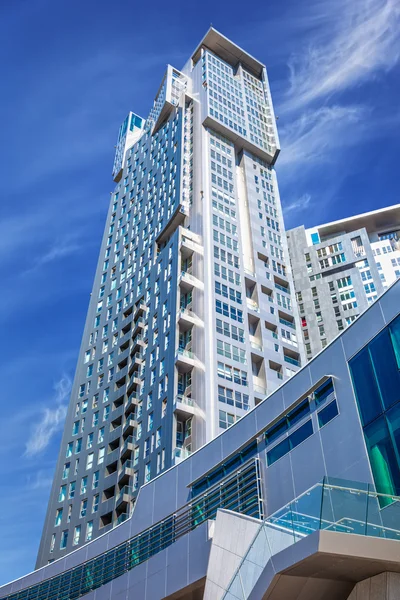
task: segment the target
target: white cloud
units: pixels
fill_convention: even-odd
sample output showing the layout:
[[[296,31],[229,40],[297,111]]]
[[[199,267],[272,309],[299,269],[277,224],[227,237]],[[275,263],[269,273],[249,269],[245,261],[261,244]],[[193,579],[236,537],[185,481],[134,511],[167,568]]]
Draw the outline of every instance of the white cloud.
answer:
[[[287,205],[283,204],[283,211],[285,214],[289,213],[293,213],[304,209],[309,207],[311,203],[311,195],[307,193],[303,193],[298,199],[291,202]]]
[[[311,42],[308,47],[292,57],[289,64],[290,70],[290,85],[286,99],[279,111],[296,109],[317,99],[356,85],[375,76],[381,71],[387,72],[398,63],[400,56],[400,3],[396,0],[337,0],[331,3],[324,0],[317,0],[308,5],[307,13],[319,19],[321,25],[311,35]]]
[[[306,165],[313,169],[315,164],[330,161],[334,156],[334,152],[340,152],[342,148],[357,143],[364,134],[364,125],[368,109],[362,106],[330,106],[303,113],[296,119],[281,129],[282,152],[279,158],[279,166],[290,166],[292,171],[297,168],[302,168]]]
[[[67,404],[72,384],[71,379],[66,374],[54,385],[55,395],[50,405],[42,410],[42,417],[40,421],[34,425],[31,435],[26,444],[25,456],[32,457],[41,453],[46,449],[54,435],[62,429],[67,411]]]

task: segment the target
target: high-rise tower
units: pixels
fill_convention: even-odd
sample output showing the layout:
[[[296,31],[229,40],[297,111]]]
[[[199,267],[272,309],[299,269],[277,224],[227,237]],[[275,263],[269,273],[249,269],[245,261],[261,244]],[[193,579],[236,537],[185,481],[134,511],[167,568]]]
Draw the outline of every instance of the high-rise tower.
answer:
[[[280,150],[265,67],[211,27],[181,72],[169,65],[147,120],[130,112],[120,129],[113,172],[116,185],[111,200],[68,412],[37,563],[41,566],[102,534],[131,515],[140,486],[214,438],[298,370],[304,360],[298,319],[293,309],[293,289],[274,165]]]

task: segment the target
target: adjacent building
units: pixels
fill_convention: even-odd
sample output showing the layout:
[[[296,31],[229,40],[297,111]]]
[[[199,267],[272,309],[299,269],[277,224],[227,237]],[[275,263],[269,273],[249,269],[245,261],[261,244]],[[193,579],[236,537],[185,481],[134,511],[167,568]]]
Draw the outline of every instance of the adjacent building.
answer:
[[[274,165],[279,153],[279,142],[265,66],[211,27],[182,69],[168,66],[147,119],[130,112],[119,130],[113,172],[115,187],[111,199],[52,490],[37,562],[38,568],[69,553],[125,521],[132,514],[140,487],[187,457],[228,428],[300,369],[304,358],[277,182]]]
[[[234,424],[179,463],[141,486],[131,517],[85,545],[26,576],[0,588],[0,600],[120,600],[130,598],[144,600],[263,600],[302,600],[358,600],[397,600],[400,595],[400,284],[399,280],[308,364]]]
[[[400,276],[400,204],[306,229],[302,226],[286,231],[295,289],[301,322],[301,329],[307,358],[314,356],[350,324],[392,283]]]

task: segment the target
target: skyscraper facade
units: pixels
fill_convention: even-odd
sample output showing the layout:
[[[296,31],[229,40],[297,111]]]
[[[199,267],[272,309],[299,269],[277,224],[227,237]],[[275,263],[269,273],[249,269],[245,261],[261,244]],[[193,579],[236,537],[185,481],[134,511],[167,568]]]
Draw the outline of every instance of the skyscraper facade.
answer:
[[[131,516],[140,486],[189,455],[231,425],[299,369],[304,360],[298,316],[294,306],[293,286],[274,164],[280,149],[265,66],[211,28],[181,71],[168,65],[147,120],[129,112],[119,131],[113,173],[116,186],[112,194],[77,367],[37,562],[41,567],[102,534]]]
[[[294,280],[295,289],[301,322],[301,328],[307,359],[311,358],[337,336],[339,332],[347,327],[400,276],[400,204],[306,229],[302,226],[287,231],[287,239]]]

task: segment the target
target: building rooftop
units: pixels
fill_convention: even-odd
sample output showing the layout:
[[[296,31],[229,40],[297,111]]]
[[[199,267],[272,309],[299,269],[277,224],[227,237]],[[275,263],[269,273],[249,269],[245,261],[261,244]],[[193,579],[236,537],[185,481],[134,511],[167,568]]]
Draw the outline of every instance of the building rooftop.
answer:
[[[375,232],[383,233],[386,231],[400,229],[400,204],[396,204],[391,206],[368,212],[356,215],[343,219],[309,228],[306,230],[307,232],[318,231],[321,239],[331,237],[339,234],[353,231],[364,228],[370,233]]]
[[[204,47],[210,50],[235,68],[240,63],[250,72],[256,76],[261,77],[264,65],[248,53],[246,52],[212,27],[210,28],[196,49],[192,56],[194,63],[198,61],[200,57],[201,48]]]

